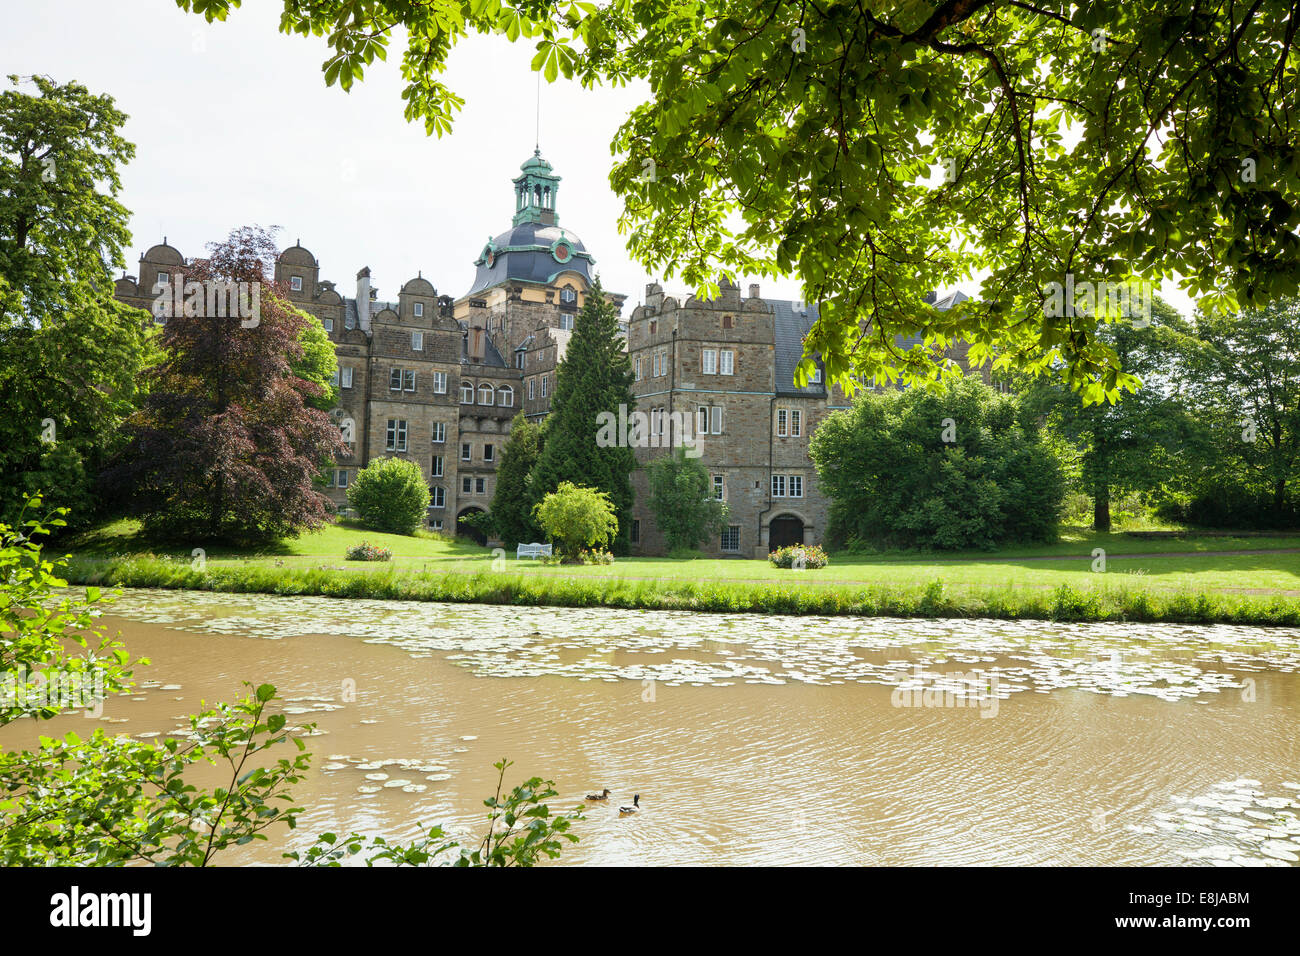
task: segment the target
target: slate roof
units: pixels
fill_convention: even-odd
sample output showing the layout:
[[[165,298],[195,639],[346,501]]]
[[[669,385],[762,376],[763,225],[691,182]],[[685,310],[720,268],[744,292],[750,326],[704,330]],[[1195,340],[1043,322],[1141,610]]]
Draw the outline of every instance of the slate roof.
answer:
[[[793,382],[795,369],[803,354],[803,339],[819,315],[817,304],[785,300],[765,299],[774,314],[775,391],[777,395],[823,397],[827,395],[825,384],[814,384],[810,383],[802,388],[796,387]],[[936,301],[933,293],[927,296],[926,302],[943,311],[970,298],[958,289]],[[909,348],[923,340],[921,335],[907,336],[897,335],[895,345],[901,349]]]
[[[592,280],[591,267],[595,261],[581,241],[573,232],[558,226],[526,221],[493,238],[490,243],[496,251],[495,260],[490,267],[482,254],[476,261],[477,271],[471,288],[465,295],[472,295],[510,280],[549,284],[560,273],[570,271],[580,273],[590,284]],[[557,262],[551,253],[551,246],[563,237],[571,248],[570,258],[564,263]]]

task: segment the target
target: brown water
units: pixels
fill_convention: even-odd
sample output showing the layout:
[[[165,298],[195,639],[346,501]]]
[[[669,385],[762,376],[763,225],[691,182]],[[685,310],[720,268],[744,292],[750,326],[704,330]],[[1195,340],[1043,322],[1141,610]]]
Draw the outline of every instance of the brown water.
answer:
[[[591,806],[563,863],[1144,864],[1220,863],[1289,865],[1300,855],[1300,632],[1241,628],[795,618],[455,605],[128,591],[107,620],[136,655],[153,659],[135,696],[107,701],[101,726],[122,733],[170,733],[201,700],[233,699],[244,681],[276,683],[292,720],[315,722],[313,771],[294,793],[309,810],[295,831],[226,860],[272,862],[325,829],[407,838],[433,822],[464,838],[482,830],[483,800],[495,785],[494,759],[513,758],[509,781],[535,774],[555,778],[565,809],[590,789],[611,788],[609,804]],[[41,729],[85,731],[92,719],[72,715]],[[0,733],[0,743],[22,744],[32,728],[13,725]],[[639,792],[644,812],[621,819],[615,809]],[[406,779],[423,792],[380,785]]]

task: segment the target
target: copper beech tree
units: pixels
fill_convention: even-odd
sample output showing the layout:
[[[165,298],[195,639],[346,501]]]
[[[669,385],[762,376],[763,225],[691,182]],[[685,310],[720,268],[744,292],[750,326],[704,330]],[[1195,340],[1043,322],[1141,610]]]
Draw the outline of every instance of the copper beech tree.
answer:
[[[145,373],[149,396],[127,424],[128,443],[105,475],[106,484],[143,517],[147,531],[190,540],[247,541],[267,540],[319,527],[331,513],[329,500],[313,486],[324,462],[348,451],[328,414],[308,404],[323,393],[321,385],[294,372],[304,356],[300,336],[312,318],[291,305],[284,290],[272,280],[276,248],[271,233],[253,226],[234,230],[224,242],[209,244],[209,256],[185,266],[183,287],[156,288],[155,316],[164,322],[160,341],[166,358]]]

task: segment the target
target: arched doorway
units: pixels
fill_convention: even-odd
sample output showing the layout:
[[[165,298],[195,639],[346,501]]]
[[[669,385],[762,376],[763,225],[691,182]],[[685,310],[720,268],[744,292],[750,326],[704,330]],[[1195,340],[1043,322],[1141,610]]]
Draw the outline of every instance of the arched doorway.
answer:
[[[472,506],[461,510],[458,514],[455,532],[457,536],[467,537],[480,546],[485,546],[487,542],[486,534],[478,528],[468,524],[462,523],[460,519],[467,516],[477,514],[485,514],[484,509]]]
[[[804,522],[798,517],[787,513],[773,518],[769,525],[769,551],[795,544],[804,544]]]

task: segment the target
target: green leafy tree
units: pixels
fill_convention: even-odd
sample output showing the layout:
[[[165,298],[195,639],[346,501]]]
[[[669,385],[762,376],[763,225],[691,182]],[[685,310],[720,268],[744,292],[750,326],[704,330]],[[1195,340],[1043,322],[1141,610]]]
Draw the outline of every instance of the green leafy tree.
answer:
[[[835,381],[852,371],[914,382],[943,368],[941,348],[956,336],[971,341],[974,362],[990,358],[1033,371],[1057,369],[1090,400],[1136,386],[1098,333],[1098,315],[1047,314],[1048,283],[1183,274],[1204,305],[1255,307],[1300,288],[1300,166],[1297,162],[1295,10],[1286,0],[1210,5],[1188,0],[1136,5],[1119,0],[1083,4],[1052,0],[933,0],[885,5],[835,0],[813,5],[764,0],[703,0],[694,4],[474,3],[431,8],[399,0],[283,0],[282,31],[326,38],[325,82],[346,89],[401,36],[406,115],[441,136],[463,101],[439,80],[457,41],[471,32],[534,42],[533,69],[585,83],[646,81],[652,100],[634,110],[614,139],[613,185],[623,198],[631,251],[652,274],[679,274],[706,293],[718,274],[798,274],[807,300],[823,304],[805,344],[804,375],[818,352]],[[944,313],[925,304],[927,293],[976,270],[988,270],[979,296]],[[237,0],[177,0],[181,8],[222,20]],[[897,334],[925,333],[920,345],[902,353],[893,347]]]
[[[863,394],[849,411],[832,413],[813,435],[809,449],[823,490],[831,499],[829,532],[832,539],[940,549],[992,548],[1007,543],[1052,541],[1056,535],[1064,488],[1060,466],[1043,437],[1034,416],[1025,412],[1016,397],[1000,394],[974,378],[965,378],[936,389],[917,389]]]
[[[15,519],[26,495],[43,490],[49,503],[72,508],[77,522],[91,519],[96,503],[90,484],[115,446],[118,427],[139,401],[140,369],[151,357],[149,316],[114,300],[112,268],[122,265],[129,213],[117,200],[121,167],[133,157],[135,148],[119,134],[126,118],[110,97],[92,94],[83,85],[32,77],[33,94],[17,88],[0,92],[0,408],[0,518]]]
[[[415,533],[425,519],[430,500],[430,492],[418,465],[409,460],[393,458],[375,459],[358,473],[347,493],[348,502],[357,512],[363,524],[371,530],[409,535]]]
[[[1191,393],[1197,386],[1190,377],[1188,361],[1197,349],[1188,323],[1163,300],[1155,299],[1149,325],[1126,321],[1103,325],[1098,336],[1118,355],[1124,367],[1142,380],[1142,388],[1116,403],[1085,403],[1080,396],[1055,380],[1018,378],[1017,385],[1025,390],[1023,400],[1029,410],[1046,416],[1051,433],[1060,436],[1078,457],[1078,486],[1093,499],[1093,530],[1111,530],[1111,500],[1135,491],[1154,501],[1166,500],[1170,486],[1180,486],[1187,467],[1187,450],[1197,428],[1190,412]]]
[[[561,483],[556,491],[546,494],[534,510],[535,518],[550,539],[558,543],[566,560],[576,562],[582,549],[606,547],[613,537],[618,527],[613,506],[608,494],[593,488],[576,486],[568,481]]]
[[[1240,524],[1279,528],[1295,526],[1298,519],[1295,486],[1300,476],[1300,300],[1290,297],[1261,308],[1217,315],[1197,314],[1194,331],[1201,347],[1195,352],[1189,374],[1198,386],[1188,394],[1197,420],[1203,427],[1193,458],[1194,500],[1186,517],[1201,523],[1220,525]]]
[[[521,542],[528,543],[539,541],[542,534],[533,517],[533,508],[537,501],[533,498],[527,477],[540,456],[542,429],[529,421],[521,412],[512,422],[509,436],[501,452],[494,493],[489,512],[494,532],[500,536],[507,548],[512,548]]]
[[[225,242],[209,244],[209,256],[186,267],[186,288],[244,287],[237,299],[251,312],[247,318],[230,314],[237,307],[209,308],[207,296],[166,319],[161,338],[165,359],[147,372],[150,395],[124,428],[129,440],[103,477],[106,489],[142,517],[150,533],[191,540],[267,541],[317,528],[329,518],[330,502],[313,486],[324,460],[347,451],[337,428],[325,413],[306,403],[321,396],[321,386],[293,374],[292,364],[302,360],[303,315],[269,279],[276,253],[273,237],[263,229],[248,227],[234,230]]]
[[[668,550],[693,549],[700,543],[723,529],[728,512],[727,505],[713,496],[710,475],[700,459],[689,457],[684,448],[678,448],[674,453],[657,459],[649,467],[650,506],[660,530],[664,534]]]
[[[320,319],[302,310],[295,309],[303,326],[297,340],[302,350],[302,356],[291,364],[291,370],[296,376],[317,386],[321,392],[306,397],[307,404],[322,411],[330,412],[338,403],[339,387],[335,382],[338,368],[336,352]]]
[[[546,420],[543,445],[529,478],[529,491],[534,500],[568,482],[595,488],[609,495],[617,517],[620,551],[626,548],[633,497],[630,476],[636,465],[633,449],[598,440],[602,415],[618,416],[621,404],[629,415],[636,405],[630,389],[633,379],[630,360],[619,332],[617,307],[607,299],[597,279],[575,321],[573,334],[556,372],[556,384],[551,410]]]

